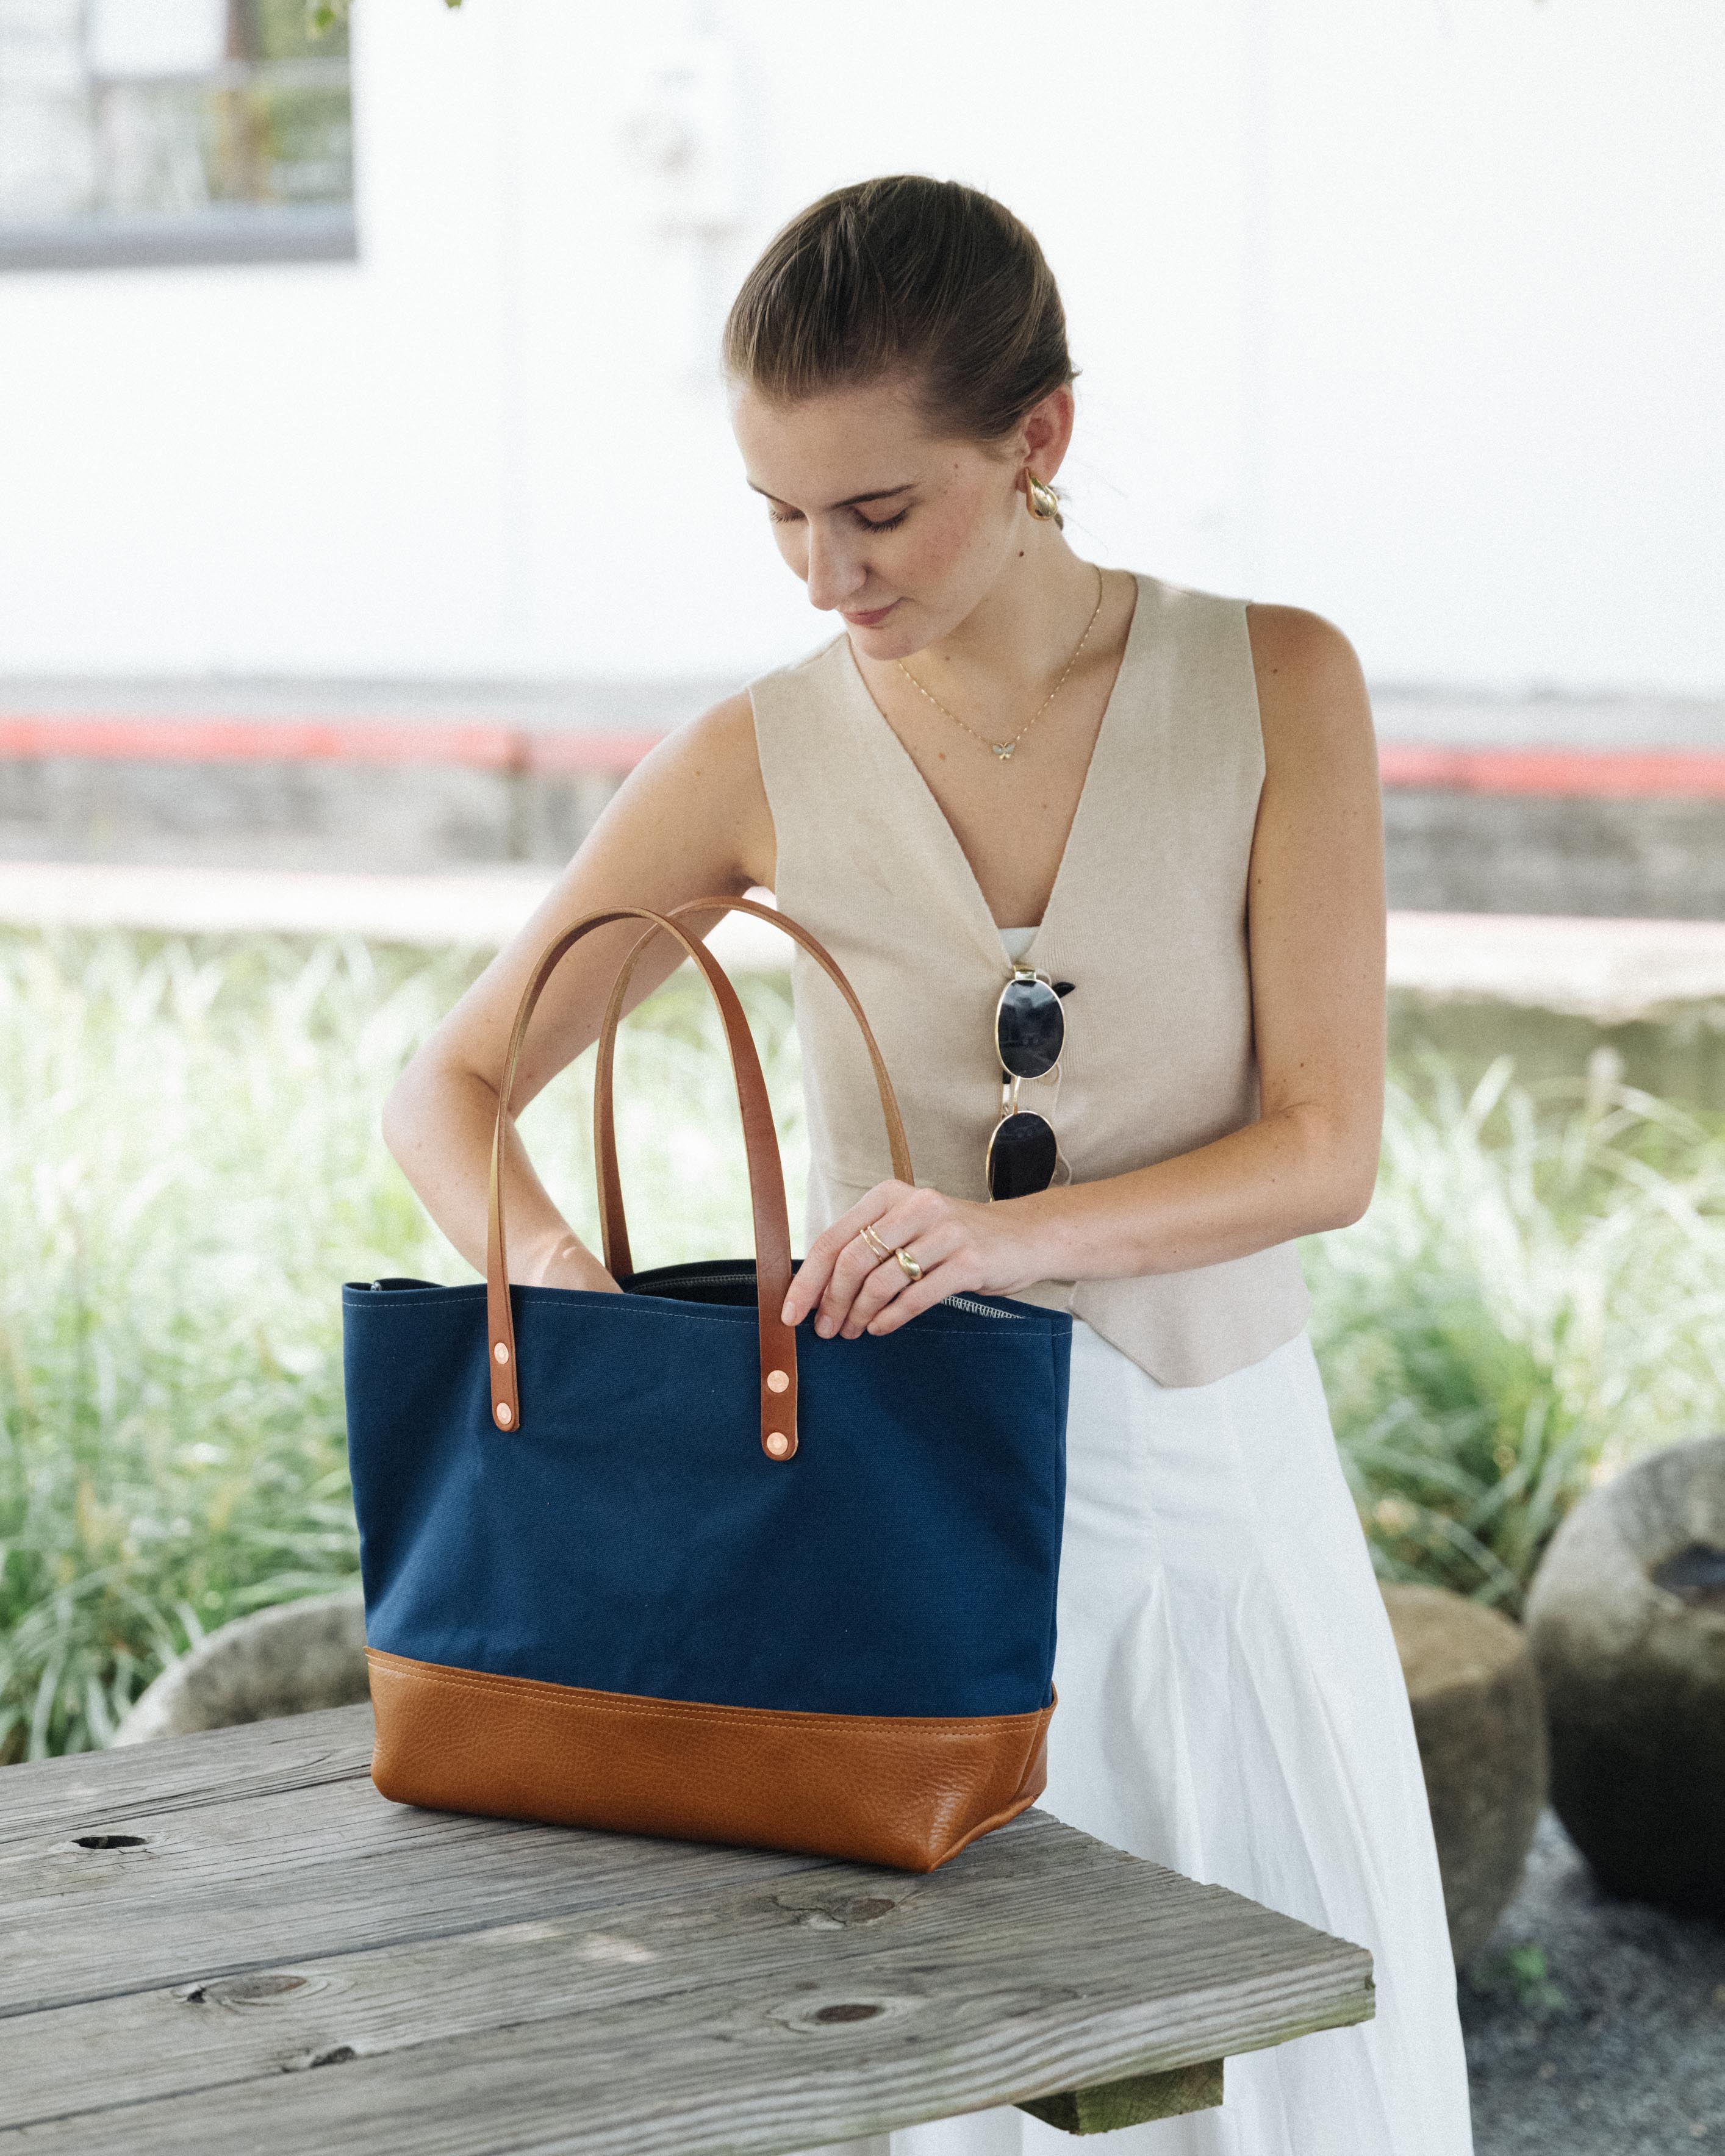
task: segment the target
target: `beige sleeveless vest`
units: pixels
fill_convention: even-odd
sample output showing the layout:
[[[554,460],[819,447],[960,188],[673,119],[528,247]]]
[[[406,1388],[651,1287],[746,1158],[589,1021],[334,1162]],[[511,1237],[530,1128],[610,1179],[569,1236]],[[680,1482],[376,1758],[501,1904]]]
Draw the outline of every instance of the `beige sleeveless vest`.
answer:
[[[1024,1085],[1019,1103],[1048,1115],[1076,1183],[1105,1178],[1196,1147],[1257,1118],[1245,910],[1248,861],[1265,765],[1244,602],[1186,590],[1140,574],[1135,614],[1054,887],[1024,962],[1075,988],[1065,999],[1067,1036],[1059,1077]],[[850,978],[876,1034],[900,1098],[918,1183],[964,1199],[985,1199],[984,1148],[1001,1102],[993,1007],[1011,969],[988,906],[950,824],[871,697],[842,634],[811,657],[751,684],[760,763],[777,836],[777,902],[825,944]],[[1310,1307],[1296,1244],[1288,1242],[1206,1267],[1132,1277],[1036,1283],[1019,1298],[1071,1311],[1163,1384],[1200,1385],[1259,1358],[1299,1332]],[[878,1101],[853,1022],[826,978],[798,951],[792,966],[812,1152],[806,1232],[813,1235],[890,1173]]]

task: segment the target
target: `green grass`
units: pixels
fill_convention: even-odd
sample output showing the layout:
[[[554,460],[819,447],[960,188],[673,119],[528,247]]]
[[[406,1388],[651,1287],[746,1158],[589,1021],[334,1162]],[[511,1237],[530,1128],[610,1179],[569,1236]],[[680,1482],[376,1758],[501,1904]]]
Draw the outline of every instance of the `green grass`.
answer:
[[[341,1584],[356,1568],[340,1393],[339,1283],[388,1272],[450,1281],[472,1276],[429,1224],[377,1137],[380,1103],[405,1060],[480,963],[341,942],[0,934],[0,1760],[99,1746],[149,1677],[208,1630],[251,1608]],[[1725,1421],[1725,1147],[1721,1133],[1623,1088],[1597,1066],[1589,1085],[1529,1092],[1501,1067],[1466,1101],[1435,1067],[1392,1086],[1380,1190],[1364,1222],[1307,1246],[1317,1342],[1350,1476],[1382,1569],[1454,1585],[1513,1610],[1550,1528],[1593,1476],[1641,1450]],[[732,1254],[747,1246],[747,1178],[726,1062],[712,1017],[696,983],[675,982],[635,1021],[620,1059],[619,1132],[639,1263]],[[588,1059],[558,1081],[522,1119],[532,1154],[579,1230],[593,1235]],[[788,993],[773,980],[742,983],[777,1105],[796,1224],[806,1164]]]
[[[1556,1525],[1591,1483],[1654,1447],[1725,1425],[1725,1128],[1624,1086],[1609,1050],[1596,1052],[1584,1076],[1518,1087],[1505,1057],[1465,1096],[1441,1064],[1428,1058],[1412,1073],[1392,1074],[1378,1193],[1363,1222],[1308,1244],[1305,1263],[1315,1302],[1312,1334],[1347,1470],[1383,1576],[1448,1586],[1518,1614],[1526,1586]]]
[[[180,942],[121,936],[0,938],[0,1759],[100,1746],[148,1678],[208,1630],[250,1609],[343,1583],[357,1565],[341,1408],[340,1282],[388,1273],[450,1281],[475,1276],[430,1226],[377,1135],[382,1101],[404,1060],[477,968],[474,958],[369,950],[362,942]],[[619,1132],[638,1263],[725,1255],[747,1229],[746,1170],[727,1064],[694,985],[675,983],[625,1033],[619,1058]],[[593,1236],[589,1056],[531,1105],[522,1126],[536,1161],[579,1229]],[[769,982],[742,984],[783,1120],[788,1172],[801,1158],[795,1056],[786,994]]]

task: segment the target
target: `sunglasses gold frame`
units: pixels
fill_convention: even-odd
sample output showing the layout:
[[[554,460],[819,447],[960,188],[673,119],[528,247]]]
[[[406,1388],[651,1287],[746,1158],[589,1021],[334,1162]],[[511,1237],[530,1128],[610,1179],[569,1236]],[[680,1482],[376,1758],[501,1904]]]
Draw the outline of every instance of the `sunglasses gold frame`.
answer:
[[[1055,983],[1045,971],[1015,963],[997,999],[994,1020],[997,1053],[1002,1073],[1001,1109],[985,1145],[984,1175],[991,1202],[996,1200],[995,1176],[997,1144],[1008,1124],[1019,1116],[1040,1124],[1054,1152],[1047,1180],[1036,1185],[1034,1191],[1013,1192],[1009,1195],[1032,1195],[1052,1185],[1061,1163],[1058,1137],[1050,1119],[1038,1111],[1019,1107],[1019,1090],[1026,1079],[1059,1076],[1065,1037],[1065,1014],[1059,1000],[1061,992],[1070,990],[1071,983]],[[1053,993],[1060,1019],[1060,1044],[1052,1060],[1040,1070],[1014,1072],[1008,1067],[1003,1050],[1002,1020],[1013,990],[1034,981]]]

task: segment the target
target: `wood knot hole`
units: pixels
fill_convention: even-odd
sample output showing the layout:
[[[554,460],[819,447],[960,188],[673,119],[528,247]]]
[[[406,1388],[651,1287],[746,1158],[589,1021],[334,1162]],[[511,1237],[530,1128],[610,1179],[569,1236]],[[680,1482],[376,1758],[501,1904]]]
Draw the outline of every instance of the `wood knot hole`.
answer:
[[[74,1837],[75,1845],[84,1849],[96,1851],[109,1851],[136,1848],[146,1845],[145,1837],[123,1834],[92,1834]]]
[[[280,1973],[263,1973],[218,1979],[198,1984],[185,1994],[187,2003],[243,2005],[266,2003],[304,1988],[307,1980],[304,1976]]]
[[[899,1906],[896,1900],[884,1896],[828,1896],[810,1901],[795,1892],[787,1892],[775,1897],[778,1905],[798,1917],[798,1921],[818,1928],[834,1928],[868,1925],[891,1914]]]
[[[860,2002],[835,2004],[819,2009],[812,2018],[817,2022],[823,2024],[859,2022],[876,2016],[885,2010],[878,2004]]]
[[[896,1902],[886,1897],[870,1897],[855,1899],[844,1904],[839,1912],[841,1921],[847,1924],[861,1924],[875,1922],[890,1913],[897,1907]]]

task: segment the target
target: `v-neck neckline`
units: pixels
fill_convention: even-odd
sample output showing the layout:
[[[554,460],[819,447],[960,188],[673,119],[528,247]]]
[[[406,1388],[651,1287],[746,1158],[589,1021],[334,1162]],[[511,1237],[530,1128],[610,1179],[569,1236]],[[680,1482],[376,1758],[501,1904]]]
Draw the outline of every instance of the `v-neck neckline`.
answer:
[[[1033,965],[1072,878],[1068,870],[1080,852],[1084,827],[1094,814],[1099,772],[1121,730],[1114,715],[1130,694],[1132,682],[1142,662],[1149,623],[1146,576],[1136,571],[1133,608],[1120,660],[1092,744],[1080,792],[1040,922],[1023,954],[1008,961],[1000,929],[956,830],[916,762],[877,703],[858,664],[847,633],[838,638],[847,685],[853,685],[859,711],[874,739],[884,769],[896,764],[937,832],[937,840],[972,916],[972,926],[981,928],[993,964]]]

